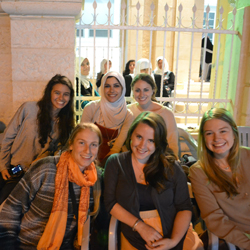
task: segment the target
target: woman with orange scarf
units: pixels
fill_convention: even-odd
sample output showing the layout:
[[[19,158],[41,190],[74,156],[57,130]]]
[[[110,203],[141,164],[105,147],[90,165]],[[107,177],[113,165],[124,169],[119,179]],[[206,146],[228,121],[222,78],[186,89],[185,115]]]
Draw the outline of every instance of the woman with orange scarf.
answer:
[[[100,190],[98,193],[97,172],[94,162],[102,139],[100,131],[96,125],[85,123],[77,126],[73,131],[68,141],[67,150],[62,153],[61,156],[53,156],[44,158],[34,163],[12,192],[6,201],[0,214],[0,241],[1,249],[36,249],[40,250],[45,249],[74,249],[73,245],[77,229],[77,245],[81,246],[83,227],[88,215],[90,205],[90,187],[94,185],[94,204],[93,213],[97,212],[99,205]]]

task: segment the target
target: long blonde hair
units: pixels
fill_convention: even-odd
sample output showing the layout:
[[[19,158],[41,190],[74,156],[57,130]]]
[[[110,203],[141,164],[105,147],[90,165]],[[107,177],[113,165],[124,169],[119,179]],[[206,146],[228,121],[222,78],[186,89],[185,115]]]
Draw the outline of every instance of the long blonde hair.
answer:
[[[208,177],[209,180],[218,186],[220,190],[226,192],[228,197],[233,196],[239,194],[237,190],[237,182],[236,177],[238,168],[240,164],[239,136],[237,126],[230,112],[223,108],[213,108],[212,110],[206,111],[202,118],[199,131],[198,144],[198,157],[200,161],[202,167]],[[204,132],[204,126],[207,121],[213,119],[219,119],[223,121],[228,123],[231,127],[234,135],[234,143],[230,150],[229,155],[227,160],[232,172],[232,179],[222,170],[219,167],[214,160],[213,152],[209,150],[206,146]]]

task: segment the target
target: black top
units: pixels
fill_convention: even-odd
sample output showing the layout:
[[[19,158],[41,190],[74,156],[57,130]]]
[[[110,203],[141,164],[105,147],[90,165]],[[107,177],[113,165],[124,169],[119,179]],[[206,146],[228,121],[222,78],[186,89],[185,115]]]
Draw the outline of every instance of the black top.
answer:
[[[175,76],[173,72],[169,71],[168,71],[164,73],[164,79],[163,81],[165,86],[169,87],[171,90],[171,91],[174,90],[175,78]]]
[[[92,89],[93,87],[90,81],[90,87],[86,89],[83,85],[84,84],[79,83],[81,84],[81,93],[79,93],[83,96],[92,96]],[[78,91],[79,79],[80,78],[76,77],[76,94],[78,97]],[[95,91],[95,96],[99,96],[99,95],[95,90],[94,93]]]
[[[99,88],[101,86],[101,82],[104,75],[105,74],[101,74],[99,80],[97,77],[96,86]]]
[[[153,210],[155,209],[155,206],[152,199],[151,194],[151,186],[138,183],[137,182],[138,193],[139,195],[140,211],[144,211]]]

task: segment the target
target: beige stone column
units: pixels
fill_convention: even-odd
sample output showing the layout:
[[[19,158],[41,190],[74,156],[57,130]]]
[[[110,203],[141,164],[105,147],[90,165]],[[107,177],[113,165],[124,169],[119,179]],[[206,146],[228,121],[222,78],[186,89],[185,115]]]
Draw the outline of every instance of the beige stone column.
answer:
[[[12,80],[11,73],[11,47],[10,22],[10,18],[8,14],[4,13],[3,9],[1,7],[1,1],[0,3],[0,121],[2,121],[5,123],[10,120],[12,111],[12,83],[11,78]]]
[[[7,65],[11,62],[11,72],[6,77],[5,84],[8,84],[8,93],[10,101],[5,103],[1,101],[0,117],[7,123],[19,106],[26,101],[38,100],[41,96],[44,88],[48,81],[56,74],[62,74],[67,76],[72,82],[74,78],[75,36],[75,17],[81,12],[81,0],[55,1],[57,0],[44,2],[42,1],[7,1],[3,0],[1,4],[2,11],[8,14],[6,17],[6,29],[10,27],[9,37],[5,34],[1,35],[7,40],[6,50],[12,55],[6,59]],[[4,109],[12,105],[12,110],[6,116]],[[7,27],[8,19],[10,20]]]

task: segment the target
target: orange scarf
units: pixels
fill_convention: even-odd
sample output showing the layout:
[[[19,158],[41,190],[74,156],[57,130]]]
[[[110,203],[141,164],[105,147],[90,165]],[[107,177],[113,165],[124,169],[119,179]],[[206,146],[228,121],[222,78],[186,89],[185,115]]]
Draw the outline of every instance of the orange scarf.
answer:
[[[86,220],[89,206],[90,186],[93,186],[97,179],[97,172],[94,163],[91,163],[89,167],[82,173],[78,165],[74,161],[72,157],[70,152],[66,151],[60,157],[60,159],[57,165],[57,171],[55,179],[55,192],[52,210],[48,221],[42,236],[38,243],[37,250],[54,249],[52,250],[60,249],[65,234],[68,212],[68,197],[69,189],[68,185],[69,181],[73,182],[81,187],[81,191],[78,214],[78,244],[81,245],[82,237],[83,226]]]

